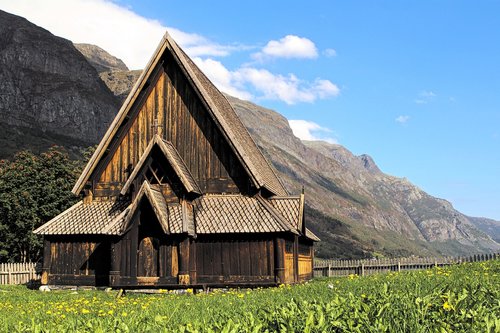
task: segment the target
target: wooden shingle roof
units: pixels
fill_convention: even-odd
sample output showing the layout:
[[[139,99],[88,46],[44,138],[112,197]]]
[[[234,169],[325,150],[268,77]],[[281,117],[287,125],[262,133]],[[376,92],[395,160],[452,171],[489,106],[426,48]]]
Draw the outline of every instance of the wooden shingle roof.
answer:
[[[104,201],[94,201],[89,204],[85,204],[81,201],[34,231],[38,234],[63,235],[75,234],[114,235],[121,235],[128,230],[132,216],[143,198],[148,200],[165,234],[175,234],[186,233],[190,235],[201,234],[242,233],[265,233],[288,232],[299,234],[297,223],[293,218],[297,218],[297,207],[300,198],[293,197],[285,201],[285,197],[275,201],[266,199],[258,195],[253,197],[241,195],[205,195],[196,199],[191,203],[184,201],[174,204],[167,204],[159,188],[144,181],[136,197],[132,203],[124,200]],[[307,228],[305,236],[313,240],[319,240]],[[290,207],[292,212],[284,211]]]
[[[300,230],[299,222],[300,220],[300,197],[277,197],[275,198],[270,198],[269,201],[271,204],[294,228]]]
[[[312,231],[306,228],[305,237],[313,241],[318,242],[320,241],[320,238],[315,235]]]
[[[168,220],[168,209],[164,198],[159,188],[156,186],[150,184],[146,181],[144,181],[135,198],[131,205],[129,206],[130,211],[124,221],[124,225],[121,230],[127,228],[134,213],[139,206],[140,202],[144,198],[148,199],[163,230],[166,234],[170,234],[170,230]]]
[[[203,234],[226,233],[250,233],[283,232],[290,232],[297,233],[296,229],[284,218],[280,216],[271,210],[260,200],[256,197],[249,197],[241,195],[207,195],[197,199],[193,202],[195,218],[196,234]]]
[[[177,62],[210,114],[249,175],[257,188],[265,188],[276,195],[284,196],[288,194],[276,174],[259,149],[227,100],[223,95],[208,79],[184,52],[183,52],[167,32],[163,39],[143,72],[129,94],[123,105],[98,146],[72,190],[75,194],[79,194],[92,174],[100,160],[104,155],[134,104],[140,93],[148,84],[148,79],[160,62],[165,52],[171,52]]]
[[[100,234],[115,235],[120,233],[120,228],[123,223],[123,220],[128,211],[127,208],[130,202],[123,200],[116,200],[112,201],[94,201],[88,204],[81,201],[77,203],[34,231],[35,234],[46,235],[67,235],[90,234]]]

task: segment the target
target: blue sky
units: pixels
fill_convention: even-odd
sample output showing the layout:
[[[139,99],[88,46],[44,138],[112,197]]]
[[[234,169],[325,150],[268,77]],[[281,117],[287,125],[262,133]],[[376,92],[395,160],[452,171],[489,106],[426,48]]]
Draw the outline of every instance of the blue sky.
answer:
[[[289,119],[298,137],[320,139],[341,144],[356,154],[370,154],[385,173],[408,179],[432,195],[451,201],[464,214],[500,219],[500,36],[500,1],[246,1],[140,1],[70,0],[64,1],[0,0],[0,9],[21,15],[56,34],[74,41],[97,44],[125,61],[130,68],[143,68],[166,28],[222,90],[276,110]]]

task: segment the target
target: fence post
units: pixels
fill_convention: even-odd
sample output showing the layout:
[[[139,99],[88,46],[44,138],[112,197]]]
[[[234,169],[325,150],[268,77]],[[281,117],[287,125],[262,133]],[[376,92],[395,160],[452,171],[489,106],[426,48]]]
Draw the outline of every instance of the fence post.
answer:
[[[361,276],[365,276],[364,264],[362,261],[361,266]]]
[[[327,277],[331,277],[331,265],[329,262],[328,267]]]
[[[397,271],[400,272],[401,270],[401,263],[402,262],[398,261],[397,266]]]

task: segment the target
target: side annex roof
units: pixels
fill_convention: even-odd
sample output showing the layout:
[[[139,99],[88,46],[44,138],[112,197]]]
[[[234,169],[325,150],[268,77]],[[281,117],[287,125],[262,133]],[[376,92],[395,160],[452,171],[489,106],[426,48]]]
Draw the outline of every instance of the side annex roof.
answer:
[[[141,91],[147,86],[149,77],[160,62],[164,53],[170,51],[198,95],[200,99],[204,104],[218,126],[257,188],[265,188],[276,195],[283,196],[288,195],[287,191],[268,162],[264,157],[228,101],[224,96],[208,79],[184,52],[178,46],[167,32],[138,80],[131,91],[76,183],[72,190],[74,194],[79,194],[92,174],[123,123],[127,119],[127,115],[133,106]]]
[[[131,202],[124,200],[117,200],[113,201],[94,201],[88,204],[84,203],[80,201],[38,228],[33,233],[43,235],[74,235],[91,234],[95,235],[99,234],[112,235],[116,235],[120,234],[120,228],[123,223],[125,217],[129,211],[128,206]]]

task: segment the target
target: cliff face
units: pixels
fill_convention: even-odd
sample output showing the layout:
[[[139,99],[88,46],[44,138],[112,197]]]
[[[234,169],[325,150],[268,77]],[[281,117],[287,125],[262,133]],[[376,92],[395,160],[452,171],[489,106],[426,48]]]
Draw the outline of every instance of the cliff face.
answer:
[[[74,44],[75,47],[84,55],[87,60],[97,71],[102,80],[118,99],[122,101],[127,97],[128,93],[141,74],[143,70],[129,70],[122,60],[115,57],[96,45],[88,44]]]
[[[7,157],[15,150],[29,148],[43,149],[55,143],[62,143],[70,147],[84,147],[98,142],[112,120],[119,107],[119,101],[100,79],[96,71],[70,41],[60,38],[20,17],[0,11],[0,125],[4,133],[0,137],[2,141],[15,139],[15,144],[8,142],[0,142],[4,148],[0,151],[0,157]],[[36,141],[37,136],[42,138]]]

